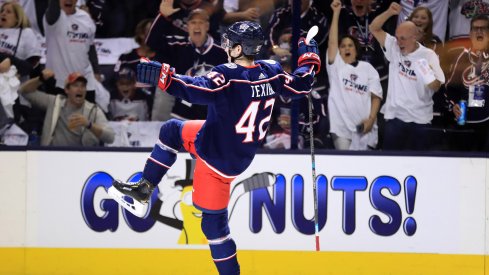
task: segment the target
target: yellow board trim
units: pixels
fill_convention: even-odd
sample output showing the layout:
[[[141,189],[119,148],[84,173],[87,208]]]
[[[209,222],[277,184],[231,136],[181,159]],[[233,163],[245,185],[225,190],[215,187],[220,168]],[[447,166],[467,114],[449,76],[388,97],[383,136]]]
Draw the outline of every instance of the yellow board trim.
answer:
[[[45,248],[0,248],[0,274],[11,275],[23,274],[36,275],[79,275],[111,275],[138,274],[153,275],[172,274],[184,275],[217,274],[208,250],[119,249]],[[441,275],[476,274],[489,274],[489,256],[479,255],[463,255],[396,253],[333,252],[257,251],[248,251],[240,250],[238,253],[242,274],[258,275],[262,274],[271,275],[302,274],[306,275],[315,274],[404,274],[408,275],[419,274]]]

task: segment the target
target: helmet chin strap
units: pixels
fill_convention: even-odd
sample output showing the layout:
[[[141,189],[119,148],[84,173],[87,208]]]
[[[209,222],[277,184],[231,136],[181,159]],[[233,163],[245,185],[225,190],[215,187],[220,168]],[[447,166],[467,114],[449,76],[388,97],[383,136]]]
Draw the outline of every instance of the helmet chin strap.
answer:
[[[237,57],[232,56],[231,49],[230,50],[229,48],[228,53],[231,59],[232,64],[233,62],[234,64],[236,60],[238,60],[242,59],[243,55],[244,57],[242,50],[240,53]]]
[[[235,63],[235,61],[242,59],[243,59],[243,54],[241,53],[238,57],[234,57],[230,55],[231,59],[231,62],[234,63]]]

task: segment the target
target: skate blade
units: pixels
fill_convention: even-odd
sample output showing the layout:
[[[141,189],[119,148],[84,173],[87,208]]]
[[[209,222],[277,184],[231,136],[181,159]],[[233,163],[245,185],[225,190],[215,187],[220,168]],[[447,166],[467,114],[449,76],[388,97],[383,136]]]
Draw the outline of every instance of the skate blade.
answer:
[[[132,203],[126,200],[125,197],[129,197],[130,198],[129,196],[125,195],[116,189],[115,187],[111,186],[108,190],[107,192],[109,196],[113,198],[117,203],[136,216],[142,218],[144,218],[147,212],[148,207],[148,203],[144,204],[136,200],[131,198]]]

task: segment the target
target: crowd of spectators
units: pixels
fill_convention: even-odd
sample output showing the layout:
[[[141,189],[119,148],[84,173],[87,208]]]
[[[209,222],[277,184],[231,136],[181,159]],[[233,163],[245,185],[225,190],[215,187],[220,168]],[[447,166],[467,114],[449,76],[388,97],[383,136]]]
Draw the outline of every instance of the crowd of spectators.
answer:
[[[141,57],[169,64],[179,73],[194,76],[206,75],[214,66],[228,62],[226,53],[220,46],[221,32],[235,21],[250,20],[259,22],[266,31],[266,38],[259,58],[276,60],[289,72],[296,61],[292,60],[292,0],[155,0],[133,1],[105,0],[0,0],[0,143],[9,144],[6,133],[15,127],[15,136],[23,132],[28,138],[28,145],[78,146],[103,146],[113,142],[115,133],[108,122],[165,121],[172,118],[187,119],[205,119],[206,108],[173,97],[155,87],[141,87],[136,81],[136,67]],[[416,0],[301,0],[300,30],[303,37],[314,24],[320,28],[316,40],[319,45],[324,66],[318,75],[312,92],[314,141],[309,140],[310,129],[308,99],[302,99],[294,105],[291,99],[279,97],[270,120],[269,133],[262,146],[270,149],[291,147],[291,115],[298,115],[299,127],[298,148],[308,147],[311,141],[318,148],[345,150],[438,150],[489,151],[489,105],[484,105],[489,93],[489,0],[456,0],[438,1]],[[95,45],[95,39],[133,37],[136,46],[121,55],[109,71],[101,69]]]

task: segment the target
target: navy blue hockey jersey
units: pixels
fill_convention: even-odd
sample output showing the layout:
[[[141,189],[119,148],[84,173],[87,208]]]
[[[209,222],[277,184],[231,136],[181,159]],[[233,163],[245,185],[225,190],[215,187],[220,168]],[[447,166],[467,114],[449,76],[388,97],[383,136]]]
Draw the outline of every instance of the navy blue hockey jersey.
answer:
[[[213,170],[226,177],[234,177],[243,172],[250,164],[253,159],[257,149],[266,135],[276,97],[280,94],[295,98],[306,94],[310,91],[313,80],[312,69],[308,66],[299,67],[292,75],[284,72],[279,64],[272,60],[255,61],[256,65],[252,67],[244,67],[233,63],[229,63],[217,66],[205,76],[197,77],[190,77],[177,74],[173,76],[167,92],[192,103],[208,105],[208,112],[206,121],[198,134],[195,142],[197,153]]]

